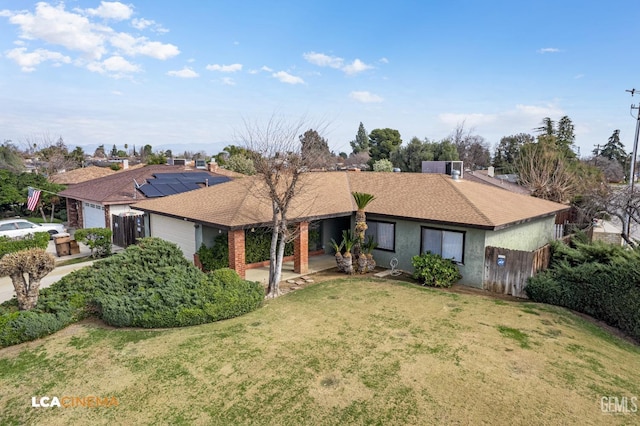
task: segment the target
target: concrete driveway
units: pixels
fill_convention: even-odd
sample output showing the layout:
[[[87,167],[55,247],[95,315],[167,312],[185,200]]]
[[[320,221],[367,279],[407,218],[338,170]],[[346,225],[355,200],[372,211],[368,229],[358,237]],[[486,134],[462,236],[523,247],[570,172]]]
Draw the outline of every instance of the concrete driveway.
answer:
[[[45,288],[49,286],[60,279],[65,275],[73,271],[92,264],[92,260],[85,262],[62,266],[56,266],[52,272],[51,272],[41,280],[40,289]],[[72,259],[82,257],[86,257],[90,255],[90,249],[82,243],[79,243],[80,253],[73,255],[57,257],[54,242],[50,241],[46,251],[53,255],[57,264]],[[16,295],[14,289],[11,279],[8,277],[0,277],[0,303],[9,300]]]

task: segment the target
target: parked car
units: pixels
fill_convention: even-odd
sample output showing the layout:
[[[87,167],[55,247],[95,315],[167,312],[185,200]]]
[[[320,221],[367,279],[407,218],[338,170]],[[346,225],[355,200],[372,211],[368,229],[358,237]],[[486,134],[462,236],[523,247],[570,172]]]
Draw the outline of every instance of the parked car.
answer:
[[[5,236],[11,238],[22,237],[39,232],[47,232],[52,236],[61,233],[67,232],[67,229],[62,224],[56,223],[49,223],[37,224],[24,219],[9,219],[0,221],[0,236]]]

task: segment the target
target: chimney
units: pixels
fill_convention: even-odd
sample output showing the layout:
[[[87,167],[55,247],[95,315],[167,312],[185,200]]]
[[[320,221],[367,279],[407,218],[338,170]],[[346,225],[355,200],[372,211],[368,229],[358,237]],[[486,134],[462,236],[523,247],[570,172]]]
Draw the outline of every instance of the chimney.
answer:
[[[125,170],[129,168],[129,163],[128,159],[123,159],[122,162],[122,169]]]
[[[488,169],[488,173],[487,173],[489,177],[494,177],[494,170],[495,170],[493,166],[489,166]]]
[[[217,162],[214,161],[216,160],[212,160],[212,161],[208,163],[208,171],[211,172],[215,172],[218,170],[218,166]]]

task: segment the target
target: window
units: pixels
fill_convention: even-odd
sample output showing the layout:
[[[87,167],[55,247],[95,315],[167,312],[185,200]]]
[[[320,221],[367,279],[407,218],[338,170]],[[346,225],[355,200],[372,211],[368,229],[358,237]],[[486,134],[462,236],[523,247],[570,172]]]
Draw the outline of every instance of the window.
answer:
[[[17,222],[16,224],[18,229],[29,229],[37,227],[37,226],[32,223],[28,222]]]
[[[423,227],[422,229],[421,244],[421,253],[429,252],[440,255],[444,258],[453,260],[458,263],[463,263],[464,243],[465,232],[443,230]]]
[[[371,235],[378,244],[377,249],[381,250],[394,251],[395,249],[395,223],[387,222],[372,221],[368,220],[367,222],[368,228],[365,233],[366,239]]]

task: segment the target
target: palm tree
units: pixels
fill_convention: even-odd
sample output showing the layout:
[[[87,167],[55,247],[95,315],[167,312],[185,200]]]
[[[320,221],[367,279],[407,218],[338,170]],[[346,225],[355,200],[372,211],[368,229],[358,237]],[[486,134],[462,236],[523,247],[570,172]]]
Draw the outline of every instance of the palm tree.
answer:
[[[343,240],[342,242],[345,248],[345,252],[343,256],[343,271],[349,274],[353,274],[353,262],[352,255],[351,251],[355,244],[356,240],[352,234],[351,230],[343,230],[342,234],[343,236]]]
[[[344,239],[339,245],[332,237],[331,241],[331,245],[332,247],[335,251],[335,256],[336,262],[338,269],[340,272],[344,272],[344,265],[343,260],[342,249],[344,246]]]
[[[369,203],[375,199],[374,195],[366,193],[352,192],[352,195],[355,201],[357,208],[355,220],[355,232],[354,255],[357,260],[357,268],[360,273],[367,273],[367,268],[366,266],[367,262],[365,257],[361,255],[363,246],[365,242],[365,233],[367,229],[365,209]],[[361,256],[364,260],[360,260]]]

